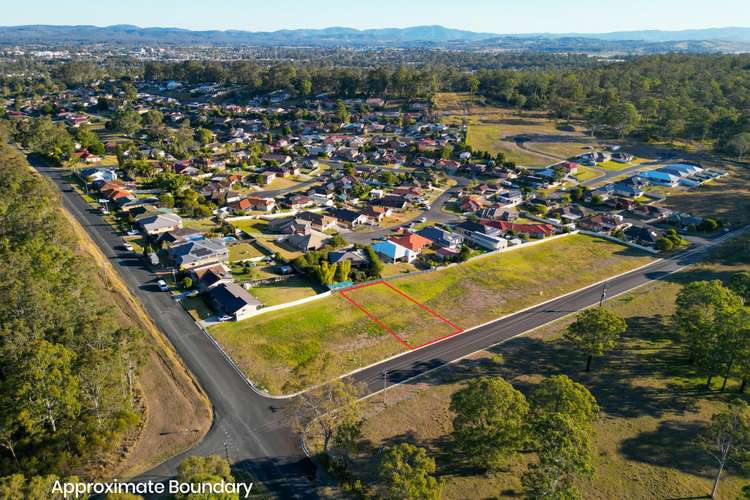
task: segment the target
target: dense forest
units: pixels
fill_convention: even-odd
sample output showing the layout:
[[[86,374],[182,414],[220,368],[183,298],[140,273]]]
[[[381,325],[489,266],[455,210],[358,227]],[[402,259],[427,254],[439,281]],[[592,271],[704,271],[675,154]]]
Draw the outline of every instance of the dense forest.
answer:
[[[131,328],[123,328],[92,284],[93,265],[83,256],[75,235],[60,210],[58,196],[45,180],[33,174],[26,160],[4,141],[0,145],[0,271],[0,436],[0,475],[21,473],[29,476],[48,473],[65,474],[79,473],[96,460],[99,453],[117,445],[123,433],[133,428],[139,420],[135,406],[136,395],[134,380],[144,350],[141,333]]]

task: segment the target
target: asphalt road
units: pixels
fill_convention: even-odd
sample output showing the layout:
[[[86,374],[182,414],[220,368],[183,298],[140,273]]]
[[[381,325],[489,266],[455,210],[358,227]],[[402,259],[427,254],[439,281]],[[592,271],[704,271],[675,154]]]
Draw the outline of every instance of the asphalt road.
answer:
[[[203,388],[214,407],[215,421],[208,435],[191,450],[166,462],[141,476],[140,480],[165,480],[173,477],[180,461],[189,455],[227,454],[236,468],[248,471],[279,497],[313,497],[310,477],[312,465],[302,452],[296,435],[285,422],[290,399],[271,398],[255,392],[180,306],[165,293],[157,291],[154,274],[143,267],[139,258],[121,250],[122,239],[64,180],[60,172],[30,158],[36,168],[56,183],[62,192],[64,207],[72,213],[91,235],[157,324],[164,332]],[[356,381],[364,382],[371,394],[382,390],[386,371],[388,384],[406,383],[418,375],[478,351],[509,340],[530,330],[597,303],[603,287],[599,284],[577,291],[420,349],[361,370],[351,375]],[[608,296],[612,297],[654,280],[663,279],[676,271],[701,259],[708,246],[673,259],[664,260],[607,281]],[[714,246],[734,234],[730,233],[709,243]]]

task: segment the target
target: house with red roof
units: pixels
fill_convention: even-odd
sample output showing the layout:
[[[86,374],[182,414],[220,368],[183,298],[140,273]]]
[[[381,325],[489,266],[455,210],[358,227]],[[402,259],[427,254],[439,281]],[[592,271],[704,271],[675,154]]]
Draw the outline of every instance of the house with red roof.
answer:
[[[502,234],[510,232],[517,234],[525,234],[533,238],[542,238],[550,236],[554,233],[554,226],[551,224],[542,223],[532,224],[522,224],[497,220],[483,220],[480,221],[481,224],[499,229]]]
[[[432,241],[425,237],[415,233],[408,233],[404,235],[390,238],[391,241],[408,249],[416,253],[421,252],[425,248],[431,245]]]

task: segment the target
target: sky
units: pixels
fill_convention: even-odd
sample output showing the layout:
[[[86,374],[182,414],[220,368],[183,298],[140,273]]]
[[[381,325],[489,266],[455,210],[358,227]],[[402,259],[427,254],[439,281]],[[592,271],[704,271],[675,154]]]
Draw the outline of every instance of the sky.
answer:
[[[194,29],[235,29],[253,31],[340,26],[359,28],[405,27],[423,25],[437,25],[480,32],[501,33],[579,32],[584,33],[650,29],[673,30],[714,27],[750,27],[750,0],[432,0],[275,0],[271,1],[245,0],[32,0],[18,2],[1,9],[0,25],[47,24],[88,24],[100,26],[126,24]],[[1,5],[11,0],[0,0]]]

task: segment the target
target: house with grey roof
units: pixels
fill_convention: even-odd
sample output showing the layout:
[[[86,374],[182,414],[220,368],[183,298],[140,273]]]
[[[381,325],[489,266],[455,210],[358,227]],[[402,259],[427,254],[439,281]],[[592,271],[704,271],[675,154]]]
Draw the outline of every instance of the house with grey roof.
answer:
[[[172,213],[159,213],[146,216],[136,222],[147,235],[159,235],[166,232],[173,231],[182,227],[182,219],[179,215]]]
[[[221,238],[205,239],[190,240],[183,243],[172,246],[168,251],[171,258],[180,269],[190,269],[214,262],[223,262],[228,260],[229,254],[225,241]]]
[[[254,297],[241,286],[236,283],[225,283],[217,286],[209,290],[209,295],[213,303],[219,310],[228,315],[233,317],[234,320],[239,321],[251,316],[253,312],[257,311],[262,305],[260,301]]]

